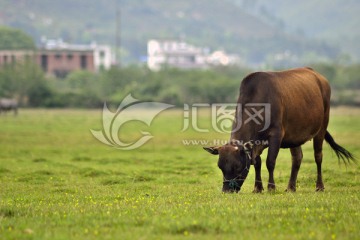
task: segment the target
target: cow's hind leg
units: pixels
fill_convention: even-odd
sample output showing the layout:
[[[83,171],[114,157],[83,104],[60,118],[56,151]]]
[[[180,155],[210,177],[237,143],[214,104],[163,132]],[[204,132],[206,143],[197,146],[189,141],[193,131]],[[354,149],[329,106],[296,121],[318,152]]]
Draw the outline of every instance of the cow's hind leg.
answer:
[[[256,193],[260,193],[264,190],[261,177],[261,158],[262,157],[258,156],[254,165],[255,171],[255,183],[253,192]]]
[[[318,135],[314,137],[313,142],[314,154],[315,160],[317,167],[317,176],[316,187],[316,191],[324,191],[324,186],[322,178],[322,158],[323,156],[322,151],[322,147],[324,139],[325,134],[321,133],[318,134]]]
[[[290,191],[295,192],[296,190],[296,183],[298,172],[299,171],[303,156],[301,146],[293,148],[290,149],[292,157],[292,166],[291,173],[287,189],[287,191]]]

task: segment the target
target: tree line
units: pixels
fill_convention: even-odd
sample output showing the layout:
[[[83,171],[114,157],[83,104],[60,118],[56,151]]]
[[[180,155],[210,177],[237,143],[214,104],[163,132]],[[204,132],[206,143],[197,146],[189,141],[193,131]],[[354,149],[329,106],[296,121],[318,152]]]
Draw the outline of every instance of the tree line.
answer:
[[[185,103],[189,104],[196,103],[232,103],[236,101],[241,80],[253,70],[247,68],[221,67],[204,70],[184,70],[167,68],[154,73],[144,66],[129,66],[121,68],[116,67],[96,73],[84,71],[74,71],[62,79],[47,77],[37,65],[30,61],[24,61],[13,65],[1,66],[0,71],[0,97],[9,97],[18,99],[21,106],[36,107],[59,107],[92,108],[101,107],[106,102],[117,106],[125,96],[131,93],[135,98],[145,101],[157,101],[181,106]],[[360,65],[342,66],[334,64],[316,64],[311,66],[316,70],[326,76],[332,86],[333,92],[332,104],[359,105],[360,79]]]
[[[16,63],[0,66],[0,97],[16,98],[21,106],[32,107],[65,107],[88,108],[101,107],[104,102],[115,105],[119,104],[124,97],[130,93],[136,98],[145,101],[158,101],[181,106],[185,103],[218,103],[227,102],[232,103],[236,101],[241,80],[254,69],[234,67],[217,67],[205,70],[185,70],[166,68],[157,72],[152,72],[145,66],[132,65],[121,68],[115,67],[95,73],[80,71],[73,72],[61,79],[52,78],[45,75],[39,66],[27,59]],[[360,64],[350,65],[343,65],[336,63],[318,64],[310,65],[330,81],[333,91],[332,104],[360,105]],[[35,44],[32,38],[20,30],[0,26],[0,49],[35,49]]]
[[[35,49],[35,44],[32,38],[21,30],[2,26],[0,26],[0,50],[6,50],[27,49]]]

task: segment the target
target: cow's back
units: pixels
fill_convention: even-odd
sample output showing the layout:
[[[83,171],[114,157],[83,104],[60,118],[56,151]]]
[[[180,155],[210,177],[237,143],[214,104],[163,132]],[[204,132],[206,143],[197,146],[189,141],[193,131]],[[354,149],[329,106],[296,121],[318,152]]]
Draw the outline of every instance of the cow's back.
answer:
[[[10,109],[17,108],[18,104],[16,100],[15,99],[1,98],[0,101],[0,108],[3,109]]]
[[[290,147],[300,145],[316,135],[324,125],[327,126],[329,113],[330,89],[328,82],[322,75],[309,68],[301,68],[278,72],[260,72],[252,73],[243,80],[240,91],[239,103],[243,104],[250,103],[271,103],[271,123],[268,131],[281,128],[283,132],[283,147]]]

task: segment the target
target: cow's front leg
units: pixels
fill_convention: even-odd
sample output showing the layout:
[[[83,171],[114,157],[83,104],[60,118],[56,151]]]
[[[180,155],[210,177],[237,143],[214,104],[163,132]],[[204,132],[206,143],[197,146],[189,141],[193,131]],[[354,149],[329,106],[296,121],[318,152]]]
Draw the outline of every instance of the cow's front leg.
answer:
[[[272,136],[269,140],[269,146],[267,158],[266,163],[267,168],[269,173],[268,190],[270,191],[274,191],[275,189],[274,172],[276,161],[277,156],[280,148],[281,142],[282,139],[281,134],[276,134],[278,135]]]
[[[264,190],[261,177],[261,158],[259,155],[257,158],[256,156],[256,161],[254,165],[255,171],[255,181],[254,188],[253,192],[256,193],[260,193]]]

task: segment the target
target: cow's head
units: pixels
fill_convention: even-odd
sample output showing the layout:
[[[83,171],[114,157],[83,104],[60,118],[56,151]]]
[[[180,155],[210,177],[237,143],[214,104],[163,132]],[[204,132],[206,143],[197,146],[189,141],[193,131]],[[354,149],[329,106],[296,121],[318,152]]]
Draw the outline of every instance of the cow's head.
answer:
[[[251,162],[252,143],[248,142],[244,144],[240,144],[236,141],[231,141],[231,142],[219,147],[220,146],[212,147],[204,147],[205,150],[214,155],[219,155],[218,166],[221,170],[223,174],[223,185],[222,192],[239,192],[243,183],[246,178],[248,174]]]

